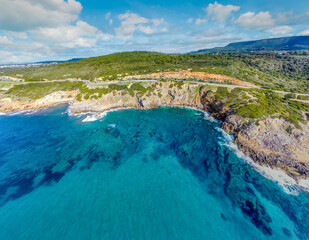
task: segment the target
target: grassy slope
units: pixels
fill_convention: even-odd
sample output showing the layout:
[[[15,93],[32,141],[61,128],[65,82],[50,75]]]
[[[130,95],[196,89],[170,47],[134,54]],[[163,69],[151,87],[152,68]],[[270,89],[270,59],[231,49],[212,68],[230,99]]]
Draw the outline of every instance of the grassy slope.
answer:
[[[186,55],[172,55],[148,52],[123,52],[104,56],[85,59],[77,62],[73,62],[56,65],[18,69],[5,69],[3,74],[6,75],[16,76],[16,74],[22,74],[26,80],[33,81],[47,79],[63,79],[66,74],[73,78],[79,78],[92,80],[101,76],[105,80],[112,80],[123,77],[127,74],[131,75],[179,69],[186,69],[191,68],[195,71],[201,71],[209,73],[213,73],[222,74],[257,84],[267,88],[288,91],[305,93],[309,93],[309,56],[296,56],[288,54],[282,55],[270,53],[264,54],[231,54],[209,55],[204,54]]]

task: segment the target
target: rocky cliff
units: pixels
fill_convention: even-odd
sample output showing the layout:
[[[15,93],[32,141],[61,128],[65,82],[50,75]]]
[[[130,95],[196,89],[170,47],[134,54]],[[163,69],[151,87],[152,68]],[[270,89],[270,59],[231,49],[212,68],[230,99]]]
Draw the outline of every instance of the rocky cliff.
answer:
[[[130,91],[131,84],[122,90],[113,90],[100,95],[96,93],[87,98],[83,94],[80,99],[77,97],[78,91],[56,92],[37,100],[29,102],[22,102],[10,99],[2,99],[0,102],[0,112],[10,112],[18,110],[27,110],[47,107],[59,103],[68,102],[71,113],[76,114],[90,112],[102,112],[118,108],[128,108],[147,109],[162,106],[178,106],[193,107],[209,113],[218,120],[222,122],[222,127],[226,132],[234,135],[234,142],[238,145],[239,149],[258,163],[281,169],[286,172],[295,179],[305,178],[309,178],[309,124],[300,123],[300,129],[296,128],[293,124],[281,118],[265,118],[257,120],[240,117],[233,109],[226,106],[221,100],[216,98],[210,86],[206,87],[196,83],[183,83],[181,84],[173,82],[159,82],[154,83],[147,83],[142,87],[148,91]]]

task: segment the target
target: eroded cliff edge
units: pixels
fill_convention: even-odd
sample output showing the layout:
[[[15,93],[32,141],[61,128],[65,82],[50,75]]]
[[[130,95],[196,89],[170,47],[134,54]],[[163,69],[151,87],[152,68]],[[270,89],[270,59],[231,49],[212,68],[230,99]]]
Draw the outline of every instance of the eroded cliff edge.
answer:
[[[300,123],[300,127],[297,127],[292,123],[282,118],[275,118],[267,117],[261,120],[255,121],[251,119],[242,117],[236,114],[234,109],[225,106],[221,100],[216,99],[215,94],[206,87],[202,87],[197,84],[184,84],[181,89],[175,86],[170,87],[171,82],[164,82],[158,91],[154,91],[141,97],[137,92],[133,95],[125,94],[121,91],[117,91],[103,95],[97,99],[91,99],[79,101],[75,100],[70,104],[70,109],[73,114],[85,112],[100,112],[118,108],[128,108],[147,109],[162,106],[178,106],[193,107],[209,113],[218,120],[222,122],[221,125],[226,132],[234,135],[234,141],[238,146],[240,150],[260,164],[282,169],[295,179],[305,178],[309,178],[309,131],[308,124]]]
[[[70,103],[69,109],[72,114],[76,114],[90,112],[102,112],[119,108],[131,108],[144,109],[155,108],[161,106],[178,106],[193,107],[209,113],[215,118],[221,122],[221,127],[228,133],[234,135],[234,141],[238,146],[240,150],[260,164],[278,168],[283,170],[295,179],[309,178],[309,132],[308,121],[300,122],[296,124],[286,119],[279,116],[275,117],[264,117],[257,119],[241,116],[233,105],[237,104],[240,106],[246,102],[250,102],[254,107],[256,97],[247,91],[232,87],[224,91],[219,87],[214,88],[196,83],[180,83],[168,81],[142,84],[130,83],[123,86],[107,86],[100,88],[93,88],[81,89],[77,91],[71,91],[55,92],[34,101],[18,101],[7,98],[0,101],[0,112],[10,112],[18,110],[26,110],[43,108],[59,103],[67,102]],[[232,102],[233,106],[228,102]]]

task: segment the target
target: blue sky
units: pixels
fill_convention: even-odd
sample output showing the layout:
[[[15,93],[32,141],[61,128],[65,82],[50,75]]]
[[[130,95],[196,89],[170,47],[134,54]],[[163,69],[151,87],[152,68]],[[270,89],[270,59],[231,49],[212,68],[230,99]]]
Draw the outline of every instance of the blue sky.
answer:
[[[86,0],[0,0],[0,63],[7,63],[30,62],[46,60],[63,60],[78,57],[84,57],[97,56],[115,52],[139,50],[155,51],[173,53],[182,53],[200,49],[226,45],[231,42],[276,37],[299,35],[309,35],[309,7],[308,0],[233,0],[204,1],[196,0],[161,0],[151,3],[145,0],[116,0],[112,1]]]

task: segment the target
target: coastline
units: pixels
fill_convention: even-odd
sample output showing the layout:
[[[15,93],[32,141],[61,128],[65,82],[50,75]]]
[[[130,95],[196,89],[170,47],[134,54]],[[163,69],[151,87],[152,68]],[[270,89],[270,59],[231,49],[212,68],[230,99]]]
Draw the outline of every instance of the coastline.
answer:
[[[288,194],[297,195],[299,190],[309,192],[309,179],[296,179],[294,178],[283,170],[274,168],[268,165],[262,165],[255,161],[252,157],[245,155],[245,153],[240,150],[236,143],[233,142],[235,136],[225,131],[221,123],[207,112],[200,108],[196,107],[181,105],[162,105],[160,106],[155,106],[147,108],[137,108],[132,107],[122,108],[113,108],[106,110],[102,112],[85,112],[76,114],[71,116],[84,116],[89,114],[94,115],[99,114],[100,117],[94,120],[95,121],[100,120],[106,116],[109,112],[127,110],[131,109],[142,110],[146,110],[153,109],[161,107],[170,107],[183,108],[195,110],[205,114],[205,119],[209,121],[215,122],[218,124],[218,128],[215,129],[222,133],[224,138],[224,144],[229,147],[231,151],[234,151],[237,156],[242,159],[258,172],[264,177],[269,179],[275,182],[281,186],[284,191]],[[86,117],[82,122],[87,122],[83,121],[88,118]]]
[[[191,108],[203,112],[220,123],[220,127],[228,134],[233,136],[233,142],[244,155],[251,158],[253,162],[259,165],[282,170],[298,184],[304,179],[309,179],[309,160],[309,149],[306,145],[307,140],[309,141],[309,127],[304,125],[302,131],[298,129],[294,128],[290,135],[285,129],[292,125],[283,119],[268,118],[261,120],[259,126],[254,122],[236,115],[227,108],[221,106],[210,96],[208,96],[205,89],[200,89],[196,91],[198,84],[185,84],[180,88],[175,87],[169,88],[170,82],[163,82],[160,90],[149,95],[144,96],[124,94],[120,91],[115,91],[105,94],[98,98],[77,100],[78,91],[56,92],[50,94],[41,99],[30,102],[6,101],[0,100],[0,112],[15,114],[38,110],[55,106],[59,104],[68,104],[68,114],[72,116],[89,114],[91,116],[84,121],[94,121],[98,118],[102,118],[110,111],[133,109],[143,110],[155,108],[162,106],[171,107],[180,107]]]
[[[269,179],[277,183],[287,194],[298,195],[298,191],[301,190],[309,192],[309,179],[296,179],[292,177],[287,173],[283,170],[266,165],[262,165],[255,161],[252,157],[248,156],[242,151],[240,149],[234,141],[233,142],[235,136],[225,131],[223,127],[223,123],[220,122],[203,109],[196,106],[177,105],[168,105],[154,106],[146,108],[130,107],[126,107],[112,108],[105,110],[101,112],[83,112],[72,114],[70,111],[70,102],[65,103],[59,103],[46,107],[32,110],[18,111],[10,113],[1,113],[0,115],[6,115],[10,116],[29,113],[30,114],[36,113],[38,111],[56,107],[64,104],[67,108],[66,112],[68,116],[81,117],[85,116],[87,117],[81,121],[84,123],[101,120],[109,113],[115,111],[123,111],[132,109],[141,110],[146,110],[153,109],[161,107],[168,107],[183,108],[195,110],[200,112],[204,114],[206,120],[214,122],[218,124],[216,130],[222,133],[224,139],[222,143],[228,147],[232,151],[240,158],[242,159],[254,169],[258,172],[264,177]],[[88,117],[94,117],[90,121],[85,121]]]

